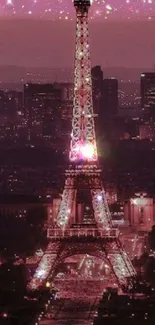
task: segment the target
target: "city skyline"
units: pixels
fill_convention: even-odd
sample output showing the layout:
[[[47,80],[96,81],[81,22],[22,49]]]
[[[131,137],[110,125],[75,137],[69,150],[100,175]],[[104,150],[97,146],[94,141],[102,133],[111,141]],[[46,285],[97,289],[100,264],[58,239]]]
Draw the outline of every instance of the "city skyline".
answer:
[[[1,179],[0,184],[0,285],[1,303],[0,324],[40,325],[45,324],[66,325],[67,323],[100,325],[112,323],[134,325],[141,321],[142,325],[154,325],[155,282],[155,153],[155,56],[154,33],[155,21],[153,21],[154,3],[150,0],[110,0],[111,4],[104,0],[0,0],[0,86],[0,147],[1,151],[0,168]],[[133,19],[123,21],[123,11],[127,17],[129,12]],[[105,19],[102,8],[107,10],[106,14],[113,20]],[[119,21],[114,19],[120,8]],[[150,8],[151,16],[148,17],[146,8]],[[16,19],[30,15],[30,19]],[[134,70],[137,79],[132,78]],[[144,22],[141,15],[145,14]],[[48,16],[44,19],[45,11]]]

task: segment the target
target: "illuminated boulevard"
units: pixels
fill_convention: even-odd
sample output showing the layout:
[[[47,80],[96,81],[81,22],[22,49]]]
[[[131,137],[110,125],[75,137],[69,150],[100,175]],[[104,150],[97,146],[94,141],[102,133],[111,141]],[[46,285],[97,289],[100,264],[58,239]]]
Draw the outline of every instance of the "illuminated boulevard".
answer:
[[[101,298],[103,285],[100,280],[95,279],[89,280],[80,278],[76,278],[70,277],[72,278],[68,278],[56,280],[54,282],[55,287],[58,289],[57,297],[55,301],[47,307],[47,313],[43,317],[38,323],[38,325],[49,324],[57,325],[58,324],[93,324],[93,320],[96,313],[97,314],[98,303],[100,298]]]

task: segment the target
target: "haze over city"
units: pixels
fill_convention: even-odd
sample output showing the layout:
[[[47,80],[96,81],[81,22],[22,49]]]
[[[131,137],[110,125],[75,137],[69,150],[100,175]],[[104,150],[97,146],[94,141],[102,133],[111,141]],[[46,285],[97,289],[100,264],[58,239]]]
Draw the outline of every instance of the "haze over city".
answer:
[[[41,20],[35,20],[4,20],[0,21],[0,49],[1,53],[0,60],[0,65],[10,65],[38,67],[43,66],[55,68],[69,68],[73,67],[75,36],[74,22],[56,22]],[[92,60],[92,65],[99,64],[105,67],[113,67],[144,68],[154,68],[155,46],[154,38],[155,22],[90,22],[90,37]]]

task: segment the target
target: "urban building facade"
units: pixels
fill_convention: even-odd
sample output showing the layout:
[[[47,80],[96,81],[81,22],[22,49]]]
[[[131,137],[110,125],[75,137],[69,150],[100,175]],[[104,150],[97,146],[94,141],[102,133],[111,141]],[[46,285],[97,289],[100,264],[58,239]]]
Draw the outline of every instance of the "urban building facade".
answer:
[[[107,119],[117,116],[118,112],[118,80],[114,78],[103,79],[103,117]]]
[[[54,142],[61,136],[60,129],[61,107],[61,89],[56,88],[53,84],[24,84],[24,106],[26,122],[28,127],[28,140],[32,142],[33,141],[40,141],[40,139],[47,139],[48,142]]]
[[[92,94],[93,100],[94,114],[100,115],[101,110],[103,106],[103,72],[100,66],[96,66],[91,69],[92,80]]]
[[[141,76],[141,87],[140,85],[141,93],[141,108],[143,115],[146,119],[155,119],[155,72],[148,72],[146,73],[142,73]]]

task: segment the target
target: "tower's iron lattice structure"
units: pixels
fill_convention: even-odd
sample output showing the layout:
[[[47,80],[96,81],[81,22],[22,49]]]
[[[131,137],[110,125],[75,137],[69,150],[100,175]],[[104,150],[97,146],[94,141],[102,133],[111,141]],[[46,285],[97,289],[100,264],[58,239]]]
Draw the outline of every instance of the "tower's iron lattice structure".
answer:
[[[69,158],[70,162],[69,168],[66,172],[66,179],[61,202],[57,217],[56,225],[52,225],[48,230],[48,236],[50,240],[47,248],[29,285],[29,289],[36,289],[44,283],[49,277],[52,278],[55,274],[58,265],[66,258],[73,255],[87,253],[107,260],[112,269],[117,281],[121,285],[127,285],[129,280],[135,277],[135,271],[129,258],[123,248],[119,239],[119,231],[113,228],[109,209],[101,179],[101,172],[98,166],[98,160],[95,133],[93,112],[92,93],[91,70],[88,23],[88,13],[91,2],[90,0],[74,0],[74,4],[76,11],[76,40],[75,61],[74,84],[74,100],[72,126],[71,141]],[[81,206],[82,221],[78,219],[78,210],[77,206]]]

